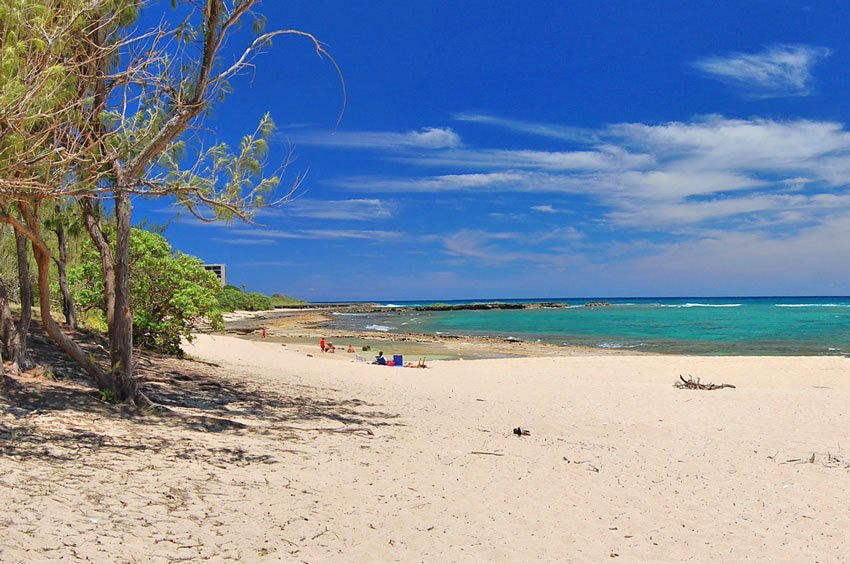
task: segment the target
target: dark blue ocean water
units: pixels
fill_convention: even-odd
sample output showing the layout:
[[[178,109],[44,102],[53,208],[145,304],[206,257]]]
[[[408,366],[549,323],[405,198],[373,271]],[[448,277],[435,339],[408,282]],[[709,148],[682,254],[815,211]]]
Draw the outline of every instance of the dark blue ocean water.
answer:
[[[561,302],[574,307],[554,309],[429,312],[409,311],[335,316],[336,325],[354,330],[485,336],[572,345],[663,353],[713,355],[835,355],[850,354],[850,297],[726,297],[722,298],[609,298],[575,299],[483,300],[505,302]],[[583,305],[590,301],[607,301],[611,307],[588,308]],[[432,302],[394,302],[383,305],[424,305]],[[477,303],[471,300],[442,303]]]

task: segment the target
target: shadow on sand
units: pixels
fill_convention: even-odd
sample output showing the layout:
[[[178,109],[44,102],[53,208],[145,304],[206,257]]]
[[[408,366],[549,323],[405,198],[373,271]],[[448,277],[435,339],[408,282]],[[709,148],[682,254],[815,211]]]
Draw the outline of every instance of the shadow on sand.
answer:
[[[32,358],[38,367],[18,377],[0,376],[0,457],[47,459],[58,462],[105,449],[130,455],[143,453],[149,449],[173,449],[175,456],[182,458],[197,457],[226,464],[269,463],[270,457],[263,454],[251,454],[239,448],[205,448],[201,437],[188,445],[176,445],[167,438],[171,431],[183,429],[202,433],[255,434],[274,434],[296,445],[310,429],[355,426],[370,428],[400,426],[398,415],[382,411],[357,398],[332,398],[328,390],[307,387],[244,382],[217,365],[145,352],[138,354],[136,371],[145,394],[159,406],[153,410],[104,402],[94,385],[63,352],[57,349],[35,325],[31,339]],[[73,336],[87,351],[105,364],[107,356],[104,341],[96,335],[76,332]]]

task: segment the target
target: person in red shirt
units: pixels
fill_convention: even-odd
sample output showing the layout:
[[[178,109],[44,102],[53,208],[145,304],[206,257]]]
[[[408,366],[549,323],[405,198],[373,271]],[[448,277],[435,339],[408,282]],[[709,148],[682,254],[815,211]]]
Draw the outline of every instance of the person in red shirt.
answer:
[[[326,348],[325,342],[325,338],[323,337],[322,337],[319,344],[320,344],[320,348],[322,352],[325,352]]]

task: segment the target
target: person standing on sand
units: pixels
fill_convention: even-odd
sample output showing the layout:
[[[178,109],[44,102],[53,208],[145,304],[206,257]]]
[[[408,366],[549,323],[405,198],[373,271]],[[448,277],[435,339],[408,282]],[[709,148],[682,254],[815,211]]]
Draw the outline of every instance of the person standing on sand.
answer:
[[[266,329],[267,328],[263,327],[261,332],[262,334],[262,338],[266,338]]]
[[[326,338],[322,337],[319,344],[320,344],[320,348],[322,352],[325,352],[326,348],[325,343],[325,339]]]

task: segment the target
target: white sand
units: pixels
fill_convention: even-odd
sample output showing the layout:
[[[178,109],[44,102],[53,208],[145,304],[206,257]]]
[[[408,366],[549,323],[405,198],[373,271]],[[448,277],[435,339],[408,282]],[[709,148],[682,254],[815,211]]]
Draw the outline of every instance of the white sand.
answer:
[[[205,433],[170,428],[158,431],[166,441],[248,452],[243,464],[192,459],[183,464],[167,463],[152,452],[113,459],[90,479],[63,486],[63,476],[45,476],[43,491],[5,492],[6,505],[24,504],[7,518],[7,533],[0,532],[0,561],[21,561],[77,555],[99,561],[166,561],[169,557],[245,561],[369,562],[694,561],[842,562],[850,552],[850,359],[831,357],[804,358],[645,356],[598,356],[435,362],[426,370],[382,367],[352,362],[353,354],[324,355],[310,348],[203,335],[186,351],[195,357],[224,364],[222,369],[262,389],[284,391],[297,401],[270,421],[232,413],[250,427],[237,432]],[[678,390],[671,385],[680,374],[738,387],[713,391]],[[4,486],[15,486],[15,475],[38,475],[37,461],[1,466]],[[19,538],[27,517],[35,554]],[[123,481],[138,493],[120,495],[110,481]],[[375,433],[322,431],[367,426]],[[532,433],[521,439],[510,432],[519,425]],[[168,491],[178,498],[168,507]],[[63,538],[76,545],[71,554]]]

